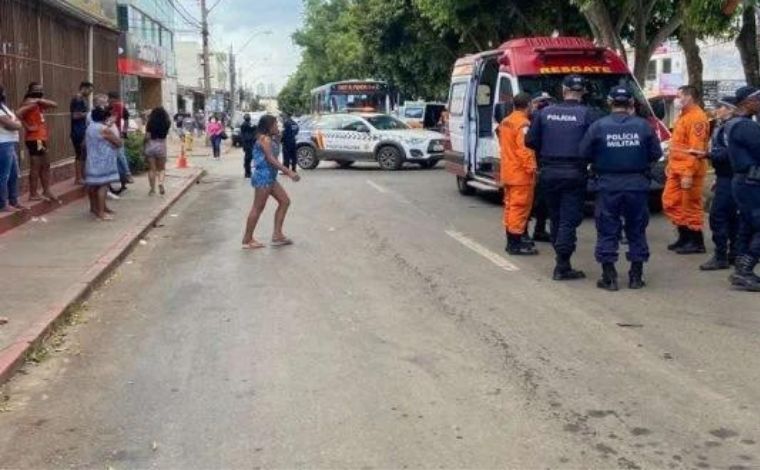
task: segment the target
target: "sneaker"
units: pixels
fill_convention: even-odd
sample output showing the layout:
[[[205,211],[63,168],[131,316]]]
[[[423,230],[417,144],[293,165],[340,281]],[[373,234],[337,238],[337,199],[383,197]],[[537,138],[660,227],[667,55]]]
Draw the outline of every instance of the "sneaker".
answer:
[[[120,200],[120,197],[110,191],[109,190],[106,194],[106,196],[108,199],[115,200]]]

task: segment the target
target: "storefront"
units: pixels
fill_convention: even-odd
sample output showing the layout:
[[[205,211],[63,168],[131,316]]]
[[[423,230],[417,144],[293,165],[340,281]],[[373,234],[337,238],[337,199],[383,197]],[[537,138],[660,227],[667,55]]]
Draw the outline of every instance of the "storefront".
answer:
[[[121,91],[122,97],[130,112],[136,115],[142,115],[149,110],[158,106],[164,106],[171,115],[177,110],[177,90],[174,52],[173,15],[168,9],[162,9],[158,6],[169,2],[158,2],[154,0],[133,0],[130,2],[120,3],[118,7],[119,26],[122,31],[119,50],[119,72],[122,76]]]

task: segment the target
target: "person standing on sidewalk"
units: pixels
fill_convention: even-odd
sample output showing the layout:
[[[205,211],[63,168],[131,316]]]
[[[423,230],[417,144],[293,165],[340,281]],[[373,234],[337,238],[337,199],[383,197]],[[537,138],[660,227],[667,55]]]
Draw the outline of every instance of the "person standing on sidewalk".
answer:
[[[244,170],[245,178],[251,178],[251,167],[253,155],[253,149],[256,139],[256,125],[253,124],[250,114],[245,114],[243,123],[241,124],[240,133],[241,140],[244,153]]]
[[[120,180],[117,161],[119,151],[123,144],[121,137],[109,122],[109,111],[102,108],[94,108],[91,113],[91,123],[86,130],[85,144],[87,148],[87,156],[85,168],[85,183],[87,187],[92,212],[101,221],[113,220],[112,212],[106,208],[106,194],[110,184]]]
[[[130,115],[118,92],[109,92],[108,96],[111,115],[114,123],[122,140],[126,139],[129,127],[129,121]],[[126,151],[125,146],[121,145],[117,157],[117,161],[120,178],[121,188],[114,193],[118,194],[127,189],[127,184],[132,184],[134,180],[131,173],[126,155]]]
[[[210,140],[212,146],[213,158],[218,159],[221,157],[221,143],[223,139],[222,135],[224,131],[224,127],[214,115],[209,120],[206,129],[207,134]]]
[[[701,271],[711,271],[729,269],[738,254],[737,241],[739,222],[738,209],[732,193],[732,187],[733,171],[728,153],[727,141],[725,133],[726,124],[732,117],[736,109],[734,97],[728,96],[721,99],[715,112],[717,120],[716,127],[710,140],[709,155],[716,177],[713,189],[713,198],[710,206],[709,223],[715,248],[715,252],[712,258],[700,266]]]
[[[31,158],[29,179],[30,201],[45,200],[49,202],[61,202],[51,193],[50,182],[50,158],[48,154],[48,145],[49,131],[44,116],[44,112],[57,107],[57,103],[44,98],[44,91],[42,85],[36,82],[31,82],[28,87],[22,106],[18,111],[18,116],[21,120],[26,131],[25,136],[25,143]],[[41,184],[42,188],[42,197],[38,193],[38,188]]]
[[[271,195],[278,203],[274,223],[274,232],[272,238],[272,246],[281,246],[293,244],[291,240],[284,235],[283,230],[284,221],[290,204],[290,199],[287,193],[277,179],[278,171],[282,172],[296,182],[300,180],[300,176],[280,163],[278,158],[280,149],[276,139],[279,132],[277,120],[273,115],[263,115],[258,123],[259,136],[254,148],[254,159],[255,169],[250,182],[255,189],[254,200],[246,222],[246,228],[242,243],[244,249],[254,249],[263,248],[263,244],[255,240],[254,233],[259,219],[266,206],[267,200]]]
[[[19,132],[23,129],[23,125],[12,110],[6,105],[7,99],[4,87],[0,84],[0,212],[22,210],[26,209],[18,202],[18,189],[19,169],[17,153],[17,147],[19,143]]]
[[[665,214],[678,229],[678,239],[667,248],[681,255],[706,253],[702,229],[704,220],[703,209],[703,190],[707,169],[707,152],[709,136],[709,121],[707,115],[699,105],[700,93],[693,85],[679,87],[676,104],[682,109],[675,123],[670,145],[670,151],[666,172],[667,178],[663,194],[663,210]]]
[[[79,91],[72,99],[70,103],[71,123],[70,137],[74,149],[75,157],[75,184],[83,184],[84,176],[84,161],[86,157],[84,146],[84,142],[87,125],[87,117],[89,110],[89,98],[93,91],[93,84],[86,81],[80,84]]]
[[[290,169],[295,172],[297,171],[297,162],[296,139],[299,129],[298,124],[294,121],[289,113],[285,112],[283,115],[283,133],[282,137],[283,157],[283,162],[285,167]]]
[[[165,169],[167,158],[167,144],[166,139],[171,127],[171,121],[167,112],[163,107],[159,106],[151,111],[147,122],[146,129],[144,153],[149,165],[149,180],[150,188],[149,195],[155,195],[156,180],[158,183],[158,188],[161,195],[165,194],[164,180],[165,178]]]

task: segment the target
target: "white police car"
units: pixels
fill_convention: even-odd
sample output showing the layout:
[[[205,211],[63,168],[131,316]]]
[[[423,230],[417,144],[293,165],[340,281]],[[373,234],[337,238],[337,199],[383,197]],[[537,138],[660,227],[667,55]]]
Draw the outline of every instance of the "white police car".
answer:
[[[398,170],[407,162],[419,164],[424,168],[433,168],[443,157],[445,138],[442,134],[430,131],[411,129],[399,119],[385,114],[364,113],[360,114],[334,114],[318,116],[302,126],[297,139],[297,153],[299,166],[304,169],[315,169],[321,161],[335,161],[342,167],[348,167],[358,161],[378,162],[383,170]]]

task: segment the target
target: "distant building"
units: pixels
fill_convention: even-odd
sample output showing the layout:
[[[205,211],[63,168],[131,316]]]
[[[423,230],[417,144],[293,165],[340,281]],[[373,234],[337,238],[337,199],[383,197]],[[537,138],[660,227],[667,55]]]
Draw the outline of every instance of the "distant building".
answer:
[[[256,87],[256,94],[260,97],[264,97],[267,95],[267,91],[266,86],[264,83],[258,83]]]
[[[181,111],[192,112],[204,109],[206,101],[204,95],[204,77],[202,47],[200,42],[196,40],[184,40],[178,42],[176,46],[177,55],[179,92],[178,106]],[[229,55],[225,52],[210,52],[210,84],[212,95],[209,100],[209,110],[215,112],[221,112],[229,109],[230,95]]]
[[[161,105],[171,113],[176,112],[177,96],[177,77],[174,34],[175,11],[169,0],[118,0],[118,25],[122,33],[120,39],[118,65],[122,80],[121,93],[126,105],[134,112],[143,112]]]

